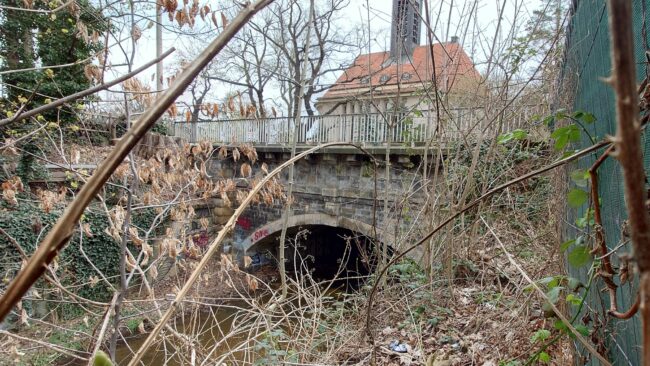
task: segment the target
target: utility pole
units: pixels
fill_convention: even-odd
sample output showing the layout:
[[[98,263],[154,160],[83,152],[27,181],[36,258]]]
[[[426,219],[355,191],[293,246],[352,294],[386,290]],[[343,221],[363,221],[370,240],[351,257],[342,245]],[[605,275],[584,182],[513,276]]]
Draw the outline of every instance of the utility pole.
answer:
[[[156,57],[160,59],[156,65],[156,90],[159,94],[162,90],[163,86],[162,77],[163,79],[163,61],[160,57],[162,53],[162,20],[161,3],[157,0],[156,7]]]

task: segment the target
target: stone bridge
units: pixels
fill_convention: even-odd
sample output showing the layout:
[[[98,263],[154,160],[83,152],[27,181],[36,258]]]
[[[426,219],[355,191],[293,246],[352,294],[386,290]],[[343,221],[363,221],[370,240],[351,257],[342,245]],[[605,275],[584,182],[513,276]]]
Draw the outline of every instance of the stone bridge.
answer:
[[[344,252],[350,261],[357,262],[362,258],[361,248],[375,247],[373,238],[391,250],[398,250],[423,233],[423,225],[418,224],[417,219],[423,207],[421,152],[418,148],[391,147],[390,178],[387,185],[383,163],[376,173],[370,157],[351,147],[333,147],[306,157],[295,165],[293,197],[287,235],[289,247],[299,232],[303,233],[301,257],[311,256],[313,261],[321,262],[340,263]],[[259,204],[250,206],[239,218],[229,244],[238,256],[266,253],[268,257],[275,257],[283,224],[284,201],[273,205]],[[290,158],[288,148],[265,146],[256,148],[260,160],[255,165],[266,163],[270,171]],[[240,165],[229,158],[224,160],[214,158],[209,167],[209,172],[215,179],[222,178],[239,177]],[[231,216],[234,209],[224,206],[221,200],[214,200],[211,206],[196,210],[201,215],[212,214],[213,223],[224,224]],[[366,148],[374,157],[383,161],[385,157],[385,147]],[[288,176],[288,167],[279,177],[286,191]],[[388,210],[384,211],[384,197],[388,197]],[[421,252],[414,252],[412,258],[420,260]],[[309,148],[305,146],[298,151]]]

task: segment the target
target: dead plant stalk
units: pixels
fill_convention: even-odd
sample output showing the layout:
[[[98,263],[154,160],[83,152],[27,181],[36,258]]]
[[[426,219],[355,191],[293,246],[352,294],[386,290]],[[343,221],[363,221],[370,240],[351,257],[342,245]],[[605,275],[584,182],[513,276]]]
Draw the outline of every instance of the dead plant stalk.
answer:
[[[618,158],[623,174],[626,207],[628,212],[628,219],[635,257],[640,274],[640,307],[643,339],[642,344],[642,365],[650,366],[650,216],[646,207],[645,174],[640,136],[641,124],[639,119],[633,38],[632,5],[630,0],[609,0],[609,25],[611,41],[611,56],[613,67],[613,73],[610,80],[614,88],[616,96],[617,133],[614,140],[616,148],[614,156]]]

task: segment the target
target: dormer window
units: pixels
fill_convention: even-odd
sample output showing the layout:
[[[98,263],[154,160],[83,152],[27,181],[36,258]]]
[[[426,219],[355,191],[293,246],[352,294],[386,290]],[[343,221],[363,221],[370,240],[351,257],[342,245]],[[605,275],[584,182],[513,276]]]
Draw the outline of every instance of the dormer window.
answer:
[[[361,78],[360,81],[361,84],[368,84],[370,80],[370,77],[369,76],[365,76]]]
[[[391,76],[386,74],[384,75],[382,75],[379,80],[381,82],[379,83],[384,83],[388,82],[391,78]]]
[[[403,73],[401,76],[401,80],[406,81],[410,80],[412,78],[412,74],[408,73]]]

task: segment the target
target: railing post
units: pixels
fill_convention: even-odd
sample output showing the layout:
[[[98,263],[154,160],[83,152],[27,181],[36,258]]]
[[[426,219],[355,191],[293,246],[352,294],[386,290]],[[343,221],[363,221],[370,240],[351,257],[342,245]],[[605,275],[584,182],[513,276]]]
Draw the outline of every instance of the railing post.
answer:
[[[190,142],[193,143],[197,142],[197,128],[198,130],[197,122],[195,121],[191,121],[190,130]]]

